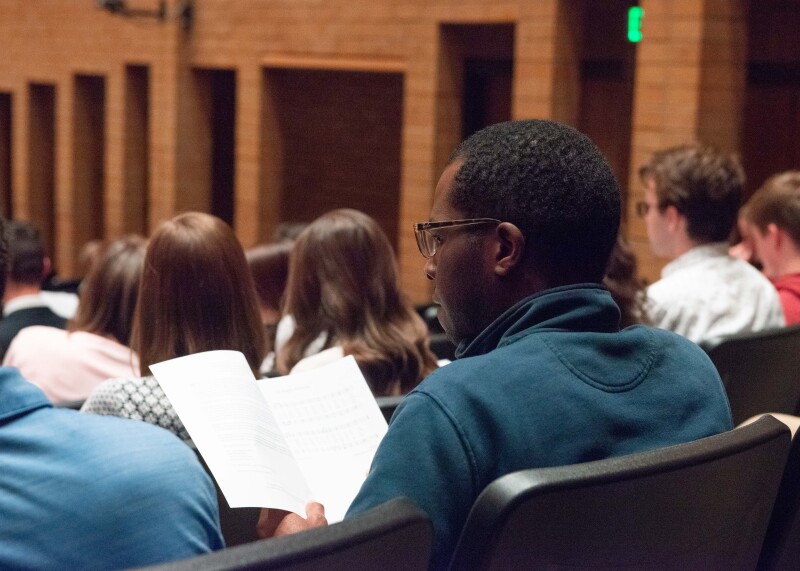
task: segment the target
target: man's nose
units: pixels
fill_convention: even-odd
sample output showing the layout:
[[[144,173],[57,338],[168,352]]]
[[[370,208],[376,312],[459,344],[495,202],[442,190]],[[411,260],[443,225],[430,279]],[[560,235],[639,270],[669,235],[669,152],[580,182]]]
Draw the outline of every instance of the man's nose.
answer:
[[[433,261],[433,257],[427,259],[424,267],[424,271],[426,276],[429,280],[434,280],[435,278],[436,267]]]

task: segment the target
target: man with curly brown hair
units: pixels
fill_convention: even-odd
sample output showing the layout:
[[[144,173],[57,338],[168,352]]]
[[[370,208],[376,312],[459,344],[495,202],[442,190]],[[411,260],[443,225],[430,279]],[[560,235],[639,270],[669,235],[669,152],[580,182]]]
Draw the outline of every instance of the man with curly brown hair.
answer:
[[[784,318],[777,294],[767,279],[746,262],[728,255],[728,239],[736,223],[744,179],[744,172],[737,158],[700,145],[685,145],[656,152],[648,162],[639,169],[640,178],[645,187],[645,199],[637,204],[637,212],[645,221],[651,249],[656,256],[671,260],[662,270],[662,278],[647,289],[648,313],[654,325],[673,331],[696,342],[701,342],[712,338],[784,325]]]

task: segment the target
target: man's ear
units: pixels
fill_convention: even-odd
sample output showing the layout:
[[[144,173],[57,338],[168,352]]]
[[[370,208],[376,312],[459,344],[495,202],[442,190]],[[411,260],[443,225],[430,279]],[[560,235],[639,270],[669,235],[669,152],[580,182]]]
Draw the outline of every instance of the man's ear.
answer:
[[[49,275],[51,271],[52,265],[51,259],[46,256],[43,258],[42,273],[42,281],[44,281]]]
[[[783,241],[785,232],[774,223],[771,223],[767,225],[764,233],[764,237],[769,240],[773,248],[778,249]]]
[[[682,215],[676,207],[672,205],[667,205],[664,210],[663,213],[668,229],[675,233],[683,224],[685,227],[685,216]]]
[[[503,222],[496,227],[496,237],[498,246],[496,256],[494,270],[497,275],[502,276],[508,275],[511,271],[521,263],[525,252],[525,238],[520,229],[515,225],[509,222]]]

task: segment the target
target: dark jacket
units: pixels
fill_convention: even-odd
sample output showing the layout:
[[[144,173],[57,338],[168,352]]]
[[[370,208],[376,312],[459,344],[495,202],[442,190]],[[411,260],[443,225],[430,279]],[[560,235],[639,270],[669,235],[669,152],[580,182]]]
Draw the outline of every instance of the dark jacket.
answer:
[[[1,363],[11,342],[20,330],[26,327],[37,325],[49,326],[62,329],[66,328],[67,320],[53,312],[49,307],[32,307],[17,310],[4,317],[0,320],[0,361]]]

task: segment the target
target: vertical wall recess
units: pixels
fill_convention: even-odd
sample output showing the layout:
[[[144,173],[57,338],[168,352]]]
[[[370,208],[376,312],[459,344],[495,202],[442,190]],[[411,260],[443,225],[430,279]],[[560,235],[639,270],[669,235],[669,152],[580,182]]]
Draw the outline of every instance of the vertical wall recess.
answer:
[[[73,195],[72,200],[74,237],[73,246],[79,249],[86,241],[104,238],[105,120],[105,81],[102,76],[88,75],[75,75],[74,80],[73,119]]]
[[[235,197],[235,157],[236,72],[232,70],[198,68],[192,70],[186,102],[181,115],[181,136],[179,158],[182,182],[178,191],[178,210],[200,210],[210,212],[228,223],[233,224]]]
[[[0,216],[10,219],[13,215],[12,184],[12,97],[11,93],[0,93]]]
[[[438,92],[436,127],[437,143],[436,162],[440,171],[452,150],[460,141],[476,131],[491,124],[512,119],[512,92],[514,69],[515,26],[511,24],[446,24],[441,26],[439,35]]]
[[[265,172],[275,180],[267,185],[280,193],[281,220],[310,221],[331,209],[345,207],[361,210],[375,218],[395,245],[397,244],[403,92],[403,74],[366,71],[270,68],[265,73],[267,107],[264,120],[267,162]],[[273,150],[280,163],[271,157]]]
[[[49,252],[54,254],[55,186],[55,162],[56,158],[55,135],[55,121],[56,87],[50,84],[30,84],[28,93],[29,97],[28,114],[28,152],[27,156],[28,180],[28,218],[40,228],[44,242]]]
[[[236,109],[236,72],[229,70],[212,70],[211,75],[211,138],[212,142],[211,157],[211,212],[233,226],[234,221],[235,171],[235,131]]]
[[[578,128],[589,136],[598,146],[609,161],[622,190],[624,201],[627,193],[630,160],[636,44],[628,41],[625,25],[631,0],[607,0],[600,3],[590,0],[583,5],[583,35],[581,65],[581,90]]]
[[[131,66],[125,68],[125,118],[124,141],[124,179],[126,208],[124,213],[126,231],[146,235],[148,231],[148,220],[150,181],[149,83],[149,70],[147,66]]]
[[[747,178],[748,195],[756,190],[770,175],[787,170],[800,168],[800,60],[800,46],[797,30],[800,25],[800,4],[775,0],[763,0],[750,5],[748,42],[749,50],[742,144],[742,156]]]

